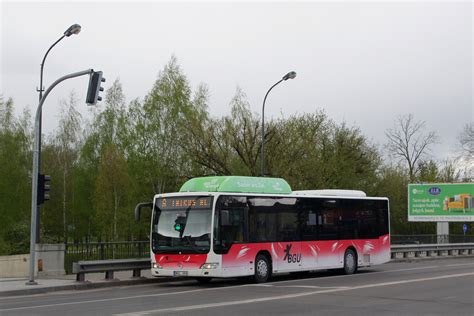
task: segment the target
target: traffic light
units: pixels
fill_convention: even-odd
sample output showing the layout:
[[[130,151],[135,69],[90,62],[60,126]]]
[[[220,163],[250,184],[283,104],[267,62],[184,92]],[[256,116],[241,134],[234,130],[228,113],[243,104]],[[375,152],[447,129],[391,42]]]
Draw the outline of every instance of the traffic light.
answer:
[[[181,233],[184,231],[186,224],[186,220],[187,222],[186,216],[180,215],[179,214],[175,220],[174,228],[176,232],[177,231]]]
[[[50,200],[50,194],[49,196],[50,189],[50,185],[51,177],[52,176],[48,175],[39,174],[38,177],[38,185],[37,204],[40,205],[44,203],[46,201]]]
[[[99,71],[95,72],[95,71],[90,74],[90,78],[89,83],[86,99],[86,103],[90,105],[94,105],[98,102],[96,101],[101,101],[102,99],[99,95],[100,91],[104,91],[104,87],[101,87],[101,83],[107,81],[102,77],[103,75],[102,71]]]

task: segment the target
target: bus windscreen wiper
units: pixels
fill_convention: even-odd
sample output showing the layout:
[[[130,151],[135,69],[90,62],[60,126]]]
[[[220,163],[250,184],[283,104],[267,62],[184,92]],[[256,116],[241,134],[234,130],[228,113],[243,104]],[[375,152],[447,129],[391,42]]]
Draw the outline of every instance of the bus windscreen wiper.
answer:
[[[197,248],[194,244],[191,239],[191,236],[187,235],[184,235],[183,237],[191,247],[192,249],[198,253],[203,253],[206,251],[199,248]]]

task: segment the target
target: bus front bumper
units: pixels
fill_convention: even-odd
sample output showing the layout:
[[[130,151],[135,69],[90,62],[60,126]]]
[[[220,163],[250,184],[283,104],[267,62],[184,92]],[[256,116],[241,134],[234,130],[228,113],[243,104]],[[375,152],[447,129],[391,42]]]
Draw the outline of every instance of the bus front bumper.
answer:
[[[159,276],[178,277],[222,277],[221,269],[188,269],[178,270],[159,268],[152,268],[151,270],[152,276],[159,277]]]

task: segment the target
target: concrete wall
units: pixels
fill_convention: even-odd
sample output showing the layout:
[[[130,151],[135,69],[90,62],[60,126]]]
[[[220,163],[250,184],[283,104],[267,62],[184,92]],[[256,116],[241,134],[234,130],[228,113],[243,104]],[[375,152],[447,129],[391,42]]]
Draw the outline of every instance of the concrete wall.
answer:
[[[65,274],[64,265],[65,244],[36,244],[36,259],[35,270],[38,276],[57,276]]]
[[[10,278],[23,277],[27,277],[29,272],[29,254],[24,254],[22,255],[0,256],[0,278]]]
[[[59,276],[65,274],[64,265],[65,244],[36,244],[35,276]],[[30,254],[22,254],[24,255],[0,256],[0,278],[8,278],[29,277],[29,262]]]

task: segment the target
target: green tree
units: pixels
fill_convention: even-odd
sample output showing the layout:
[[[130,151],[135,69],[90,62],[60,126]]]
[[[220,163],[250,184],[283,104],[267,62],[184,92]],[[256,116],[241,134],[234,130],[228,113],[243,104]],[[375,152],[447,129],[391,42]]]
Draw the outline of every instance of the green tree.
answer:
[[[124,155],[114,144],[110,144],[105,149],[100,164],[96,181],[96,186],[94,198],[98,221],[101,225],[101,232],[104,232],[106,239],[114,241],[119,240],[119,234],[118,227],[125,222],[124,220],[130,212],[128,208],[128,201],[129,191],[131,184],[127,168],[127,164]],[[126,235],[121,231],[120,237],[124,238]]]
[[[322,169],[318,168],[321,164],[323,157],[323,149],[329,142],[331,126],[326,116],[323,112],[317,112],[301,115],[294,115],[287,119],[282,118],[275,122],[267,122],[268,140],[266,147],[266,160],[267,170],[269,174],[287,179],[295,189],[320,188],[323,183],[321,175]]]
[[[441,168],[438,175],[438,181],[443,182],[459,182],[461,178],[461,173],[455,161],[447,159],[443,161],[442,162]]]
[[[63,237],[65,243],[68,239],[68,222],[67,218],[69,211],[72,207],[74,195],[73,181],[71,181],[74,175],[74,170],[78,160],[80,135],[82,127],[81,122],[82,116],[76,109],[77,99],[73,91],[69,97],[68,101],[62,101],[62,107],[58,130],[52,142],[56,150],[54,160],[56,168],[60,171],[62,215]],[[74,217],[73,221],[69,221],[75,228]]]
[[[428,160],[430,161],[420,161],[418,169],[419,169],[417,178],[419,182],[434,182],[438,181],[439,177],[439,168],[437,163],[433,160]]]
[[[119,152],[124,152],[127,142],[127,115],[125,102],[125,98],[120,81],[118,79],[113,82],[111,87],[107,89],[104,102],[105,108],[96,112],[91,122],[86,128],[86,133],[80,153],[80,156],[76,171],[77,176],[75,180],[77,187],[78,196],[75,203],[75,212],[80,219],[86,233],[87,240],[91,239],[95,236],[100,238],[102,228],[104,223],[97,221],[96,211],[98,213],[96,196],[98,191],[103,190],[107,190],[107,188],[98,188],[97,185],[105,184],[105,181],[97,181],[100,166],[105,163],[103,160],[106,155],[106,150],[112,145],[116,146]],[[106,222],[106,217],[101,219]]]
[[[230,102],[231,110],[230,115],[222,118],[210,118],[206,113],[205,108],[193,107],[198,108],[197,112],[192,119],[188,119],[187,135],[185,139],[185,151],[193,162],[192,164],[200,167],[200,173],[208,175],[243,175],[254,176],[259,174],[259,166],[260,130],[258,118],[250,110],[250,106],[243,91],[238,87],[236,93]]]
[[[31,204],[31,181],[29,177],[29,173],[31,169],[31,135],[30,114],[26,110],[18,119],[14,114],[14,101],[10,98],[5,101],[1,95],[0,96],[0,201],[0,213],[2,220],[2,228],[0,228],[0,254],[8,254],[23,253],[27,252],[29,244],[29,228]]]
[[[192,110],[191,91],[188,81],[177,63],[176,57],[172,57],[170,61],[159,74],[157,79],[141,106],[137,100],[132,103],[129,110],[129,121],[131,125],[129,137],[130,145],[127,149],[127,155],[129,159],[131,169],[136,179],[143,184],[139,187],[147,192],[147,196],[157,193],[175,190],[183,180],[181,170],[187,165],[184,156],[182,146],[185,140],[185,129],[187,129],[187,115]]]

